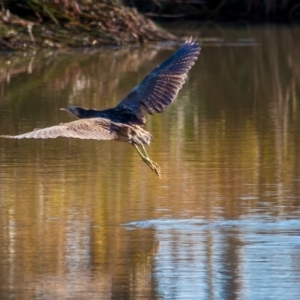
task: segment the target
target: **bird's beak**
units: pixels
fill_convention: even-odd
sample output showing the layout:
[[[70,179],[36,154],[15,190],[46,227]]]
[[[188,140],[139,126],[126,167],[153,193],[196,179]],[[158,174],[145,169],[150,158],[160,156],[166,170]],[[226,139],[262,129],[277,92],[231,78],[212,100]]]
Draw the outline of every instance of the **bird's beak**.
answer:
[[[64,111],[68,110],[65,108],[60,108],[60,110]]]

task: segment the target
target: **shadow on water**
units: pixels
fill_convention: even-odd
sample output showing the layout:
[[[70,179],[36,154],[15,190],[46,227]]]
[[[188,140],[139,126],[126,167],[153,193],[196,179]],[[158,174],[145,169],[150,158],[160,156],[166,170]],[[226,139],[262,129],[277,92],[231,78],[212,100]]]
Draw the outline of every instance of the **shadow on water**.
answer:
[[[300,193],[299,136],[300,54],[299,27],[191,27],[189,34],[203,38],[203,49],[174,105],[163,114],[149,117],[146,127],[155,137],[149,149],[149,156],[162,166],[163,177],[160,181],[140,160],[133,148],[124,143],[88,141],[66,139],[44,140],[0,140],[0,298],[7,299],[254,299],[296,299],[300,292],[298,283],[300,278],[299,251],[299,197]],[[177,48],[170,45],[166,47],[152,47],[140,49],[103,49],[98,52],[40,53],[31,58],[8,55],[0,56],[0,134],[14,134],[73,120],[71,116],[58,110],[72,104],[88,107],[104,108],[113,106],[153,68]]]

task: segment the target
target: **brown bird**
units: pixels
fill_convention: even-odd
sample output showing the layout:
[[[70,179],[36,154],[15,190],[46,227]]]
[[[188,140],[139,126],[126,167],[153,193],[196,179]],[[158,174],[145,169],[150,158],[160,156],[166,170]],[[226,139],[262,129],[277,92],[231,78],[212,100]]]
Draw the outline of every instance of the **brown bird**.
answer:
[[[153,70],[143,79],[141,83],[134,88],[116,107],[104,110],[87,109],[74,106],[62,109],[80,118],[80,120],[49,127],[14,136],[6,135],[1,135],[0,137],[16,139],[31,138],[40,138],[45,139],[49,138],[66,137],[84,139],[107,140],[113,140],[127,142],[134,146],[145,163],[160,177],[160,167],[149,158],[144,145],[149,145],[152,138],[151,134],[141,127],[146,123],[145,114],[162,113],[167,107],[171,105],[186,79],[188,72],[194,64],[197,59],[200,52],[200,44],[190,38],[169,58]]]

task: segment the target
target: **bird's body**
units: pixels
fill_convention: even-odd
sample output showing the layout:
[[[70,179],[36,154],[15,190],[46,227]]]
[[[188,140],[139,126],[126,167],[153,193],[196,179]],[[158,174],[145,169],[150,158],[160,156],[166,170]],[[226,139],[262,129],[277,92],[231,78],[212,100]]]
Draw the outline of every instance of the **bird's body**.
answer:
[[[69,137],[83,139],[108,140],[113,140],[127,142],[133,145],[138,152],[145,163],[160,177],[160,167],[150,159],[143,145],[149,145],[152,138],[151,134],[141,127],[146,123],[145,115],[163,112],[174,100],[178,92],[185,81],[188,72],[197,59],[200,52],[200,47],[198,43],[190,39],[181,46],[178,51],[148,74],[139,85],[134,88],[116,107],[104,110],[87,109],[77,106],[73,106],[63,109],[79,118],[80,120],[45,128],[14,136],[2,135],[0,137],[16,139],[31,138],[40,138],[44,139],[62,137]],[[140,151],[139,146],[141,146],[144,153]]]
[[[64,110],[77,117],[81,119],[92,118],[103,118],[108,119],[114,122],[119,123],[133,125],[145,125],[146,121],[146,117],[136,115],[130,108],[124,107],[116,107],[104,110],[88,109],[82,107],[74,106],[65,108],[61,108],[61,110]]]

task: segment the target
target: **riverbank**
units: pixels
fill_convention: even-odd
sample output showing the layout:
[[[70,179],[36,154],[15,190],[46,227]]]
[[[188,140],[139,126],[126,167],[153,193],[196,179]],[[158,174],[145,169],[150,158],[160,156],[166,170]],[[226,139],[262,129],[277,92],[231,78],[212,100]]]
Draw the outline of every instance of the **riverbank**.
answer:
[[[141,0],[137,1],[117,0],[29,0],[12,1],[8,0],[0,0],[0,51],[39,49],[46,48],[65,49],[85,47],[94,48],[101,46],[114,46],[140,44],[156,41],[174,41],[178,40],[176,36],[158,26],[150,17],[157,21],[168,20],[168,28],[173,28],[174,20],[185,20],[203,21],[207,24],[218,22],[241,24],[268,22],[300,22],[300,6],[293,0],[283,0],[280,6],[276,0],[272,0],[262,3],[244,0],[237,3],[227,0],[216,3],[219,1],[205,2],[195,0],[191,2],[164,0]],[[183,28],[183,36],[186,30]]]
[[[153,41],[176,40],[176,37],[159,27],[151,20],[138,13],[136,9],[125,6],[118,0],[89,1],[75,0],[53,0],[49,1],[37,0],[24,0],[20,1],[0,1],[2,8],[0,12],[0,50],[21,50],[43,48],[89,47],[96,47],[100,45],[107,45],[116,46],[126,44],[139,44]]]

